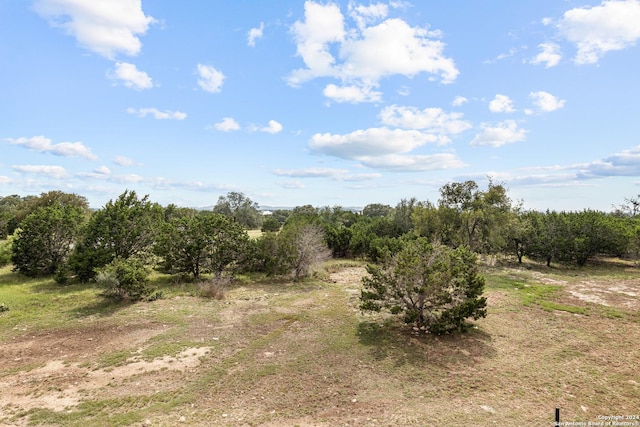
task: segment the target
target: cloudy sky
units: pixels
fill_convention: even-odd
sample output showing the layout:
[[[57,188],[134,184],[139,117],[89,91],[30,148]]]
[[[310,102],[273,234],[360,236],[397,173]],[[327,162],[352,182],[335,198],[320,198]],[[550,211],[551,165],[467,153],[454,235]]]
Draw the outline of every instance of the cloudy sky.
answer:
[[[406,1],[235,1],[46,0],[24,1],[0,0],[0,196],[59,190],[85,195],[95,208],[129,188],[150,196],[152,201],[197,207],[212,205],[228,191],[240,191],[264,206],[328,205],[359,206],[377,202],[394,205],[402,198],[437,201],[439,188],[447,182],[474,179],[484,187],[488,176],[510,188],[510,195],[532,209],[599,209],[607,211],[640,191],[640,0]]]

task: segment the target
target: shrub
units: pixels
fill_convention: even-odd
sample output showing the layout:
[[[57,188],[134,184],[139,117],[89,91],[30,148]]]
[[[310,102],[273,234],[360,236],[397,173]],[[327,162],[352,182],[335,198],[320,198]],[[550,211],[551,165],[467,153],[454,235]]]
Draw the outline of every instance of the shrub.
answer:
[[[225,298],[225,293],[224,286],[231,280],[228,278],[222,278],[218,279],[214,278],[207,281],[204,281],[197,284],[198,291],[200,296],[206,298],[210,298],[218,300],[221,300]]]
[[[281,227],[281,223],[275,218],[271,216],[270,216],[266,218],[265,218],[262,225],[261,231],[264,232],[275,232],[279,231]]]
[[[378,312],[384,309],[393,314],[403,314],[405,322],[435,334],[439,334],[466,330],[468,325],[466,319],[471,317],[475,320],[486,315],[486,298],[481,297],[484,286],[484,279],[478,274],[477,257],[467,248],[452,249],[441,245],[431,245],[424,237],[407,243],[397,255],[387,258],[381,266],[373,265],[368,266],[369,277],[362,278],[364,287],[361,293],[361,309]]]
[[[103,296],[118,301],[128,300],[129,301],[136,301],[147,298],[152,294],[153,290],[147,286],[149,272],[142,262],[135,258],[123,259],[117,258],[106,266],[97,271],[96,279],[96,283],[104,289]]]
[[[12,249],[13,236],[9,236],[6,240],[0,240],[0,267],[7,265],[11,263]]]

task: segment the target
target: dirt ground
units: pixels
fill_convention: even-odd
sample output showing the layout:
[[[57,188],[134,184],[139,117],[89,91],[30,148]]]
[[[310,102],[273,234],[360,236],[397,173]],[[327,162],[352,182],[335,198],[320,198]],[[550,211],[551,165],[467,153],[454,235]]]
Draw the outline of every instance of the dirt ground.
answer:
[[[143,354],[158,339],[171,333],[177,326],[148,313],[137,317],[85,319],[61,330],[44,331],[20,330],[7,342],[0,344],[0,426],[29,425],[28,411],[45,409],[55,413],[70,413],[89,401],[125,401],[135,396],[149,396],[141,405],[148,405],[155,395],[180,395],[184,387],[185,401],[164,412],[157,410],[133,425],[263,425],[267,426],[404,425],[452,425],[498,425],[507,419],[524,426],[553,420],[553,409],[562,406],[566,419],[596,421],[597,415],[630,414],[640,408],[640,333],[637,322],[521,307],[507,290],[488,291],[489,316],[479,321],[477,330],[460,338],[425,337],[409,332],[393,337],[378,328],[375,318],[362,317],[357,306],[363,268],[351,267],[329,274],[327,290],[315,286],[293,295],[239,289],[217,305],[201,305],[212,312],[193,311],[193,305],[204,304],[189,297],[156,301],[139,310],[156,313],[188,311],[193,318],[181,332],[194,344],[173,354],[151,358]],[[640,279],[564,280],[533,272],[534,281],[562,286],[563,301],[612,307],[632,311],[639,311]],[[216,366],[215,384],[185,388],[185,384],[199,384],[213,374],[212,366]],[[342,321],[328,314],[337,307],[347,313]],[[337,335],[329,341],[323,337],[333,331]],[[114,355],[118,360],[105,360],[105,355]]]

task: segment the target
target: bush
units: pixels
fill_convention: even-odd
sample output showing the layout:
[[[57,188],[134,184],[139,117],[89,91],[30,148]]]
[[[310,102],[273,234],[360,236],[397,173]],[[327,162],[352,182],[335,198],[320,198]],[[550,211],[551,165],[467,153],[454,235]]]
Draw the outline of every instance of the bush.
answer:
[[[6,240],[0,240],[0,267],[7,265],[11,263],[12,247],[13,237],[9,236]]]
[[[128,300],[129,301],[136,301],[148,298],[154,291],[147,286],[149,272],[140,260],[133,258],[127,259],[117,258],[109,264],[98,271],[95,279],[97,284],[104,289],[103,296],[118,301]]]
[[[261,230],[263,232],[276,232],[280,230],[282,224],[275,218],[271,216],[269,216],[264,219]]]
[[[486,315],[486,298],[481,297],[484,286],[484,279],[478,275],[477,256],[467,248],[459,248],[454,250],[442,245],[431,245],[424,237],[407,243],[397,255],[387,258],[382,266],[368,265],[369,277],[362,278],[364,287],[361,293],[361,310],[376,311],[388,310],[391,314],[404,315],[405,322],[435,334],[440,334],[466,330],[468,325],[466,319],[471,317],[475,320]]]
[[[207,281],[200,282],[196,285],[198,289],[200,297],[209,298],[220,300],[225,299],[225,293],[224,286],[230,282],[230,278],[222,278],[218,279],[214,278]]]

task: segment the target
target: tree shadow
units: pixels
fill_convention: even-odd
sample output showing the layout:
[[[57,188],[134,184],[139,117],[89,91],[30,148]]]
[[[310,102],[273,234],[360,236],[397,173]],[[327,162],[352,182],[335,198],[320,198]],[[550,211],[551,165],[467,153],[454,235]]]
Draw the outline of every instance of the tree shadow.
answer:
[[[360,322],[358,326],[359,342],[368,347],[376,360],[392,359],[397,368],[408,364],[417,367],[435,366],[449,369],[456,366],[472,367],[485,359],[495,357],[496,352],[491,335],[484,331],[473,326],[465,333],[443,335],[437,336],[414,330],[410,327],[394,319],[388,319],[382,323],[367,321]]]
[[[115,302],[104,297],[103,299],[89,303],[83,306],[73,308],[66,312],[73,318],[80,319],[90,317],[109,317],[120,311],[136,303],[134,302],[125,301],[119,302]]]

